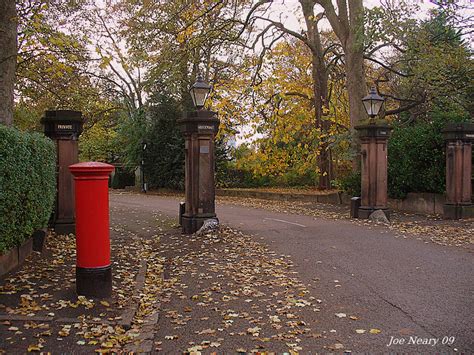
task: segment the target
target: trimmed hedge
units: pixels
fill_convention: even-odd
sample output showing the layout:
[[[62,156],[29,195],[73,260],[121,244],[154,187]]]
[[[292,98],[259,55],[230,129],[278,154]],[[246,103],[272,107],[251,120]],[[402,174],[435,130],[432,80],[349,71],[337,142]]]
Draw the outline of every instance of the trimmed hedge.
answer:
[[[56,179],[55,175],[56,165],[56,156],[54,143],[49,139],[38,133],[25,133],[12,128],[0,125],[0,254],[13,247],[19,245],[32,235],[35,230],[46,227],[51,214],[56,194]]]

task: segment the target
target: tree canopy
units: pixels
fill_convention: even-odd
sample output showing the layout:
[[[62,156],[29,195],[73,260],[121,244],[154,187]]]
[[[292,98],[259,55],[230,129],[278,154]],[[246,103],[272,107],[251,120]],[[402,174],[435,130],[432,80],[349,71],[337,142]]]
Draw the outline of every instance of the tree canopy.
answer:
[[[131,168],[142,161],[141,142],[147,140],[179,148],[180,144],[174,125],[179,115],[193,107],[188,90],[200,72],[214,87],[208,106],[220,113],[221,125],[218,137],[223,146],[232,147],[229,168],[243,170],[257,179],[264,177],[273,179],[276,183],[313,184],[322,188],[330,188],[333,181],[350,171],[357,153],[352,127],[366,116],[360,101],[369,86],[375,85],[386,100],[384,115],[391,121],[407,124],[417,121],[429,122],[432,113],[442,106],[460,116],[472,115],[473,75],[472,52],[468,39],[473,27],[461,1],[439,2],[425,18],[419,18],[417,5],[410,1],[381,2],[380,6],[368,8],[361,1],[300,0],[293,5],[267,0],[138,1],[126,0],[73,2],[61,0],[2,1],[2,27],[0,43],[6,56],[0,65],[0,93],[7,98],[1,101],[0,120],[26,130],[39,130],[39,120],[46,109],[73,109],[82,111],[85,118],[85,129],[80,145],[82,158],[117,162]],[[290,23],[284,9],[291,9],[299,23]],[[232,146],[236,140],[245,142],[245,154]],[[169,150],[170,156],[163,159],[171,164],[178,151]],[[13,83],[16,98],[13,104]]]

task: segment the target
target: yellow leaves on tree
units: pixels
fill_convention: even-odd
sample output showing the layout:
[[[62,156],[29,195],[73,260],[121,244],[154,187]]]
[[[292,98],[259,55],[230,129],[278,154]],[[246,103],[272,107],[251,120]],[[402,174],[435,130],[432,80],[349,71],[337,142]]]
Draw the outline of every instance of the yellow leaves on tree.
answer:
[[[251,99],[244,100],[246,94],[242,88],[247,87],[242,78],[236,78],[226,86],[228,97],[220,101],[219,110],[224,108],[228,111],[233,112],[228,106],[236,105],[240,110],[240,114],[249,129],[248,137],[257,137],[250,152],[237,160],[237,167],[246,170],[250,170],[257,177],[277,177],[283,184],[290,183],[288,179],[297,180],[301,177],[306,177],[307,181],[315,178],[318,171],[317,162],[321,147],[320,143],[323,138],[329,138],[329,141],[341,131],[345,131],[349,124],[347,101],[343,83],[331,82],[332,92],[331,100],[323,118],[332,122],[330,132],[323,132],[315,124],[314,104],[311,71],[311,54],[306,46],[299,41],[279,42],[269,54],[262,67],[261,74],[262,80],[261,84],[252,88]]]

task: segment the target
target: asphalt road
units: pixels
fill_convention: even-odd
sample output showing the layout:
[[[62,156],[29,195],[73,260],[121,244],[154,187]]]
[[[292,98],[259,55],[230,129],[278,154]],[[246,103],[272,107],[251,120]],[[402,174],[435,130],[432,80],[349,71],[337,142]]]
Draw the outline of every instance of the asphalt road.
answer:
[[[217,215],[222,223],[239,229],[252,235],[278,253],[287,255],[295,262],[298,275],[303,282],[311,287],[315,295],[323,301],[321,312],[316,314],[314,321],[319,323],[322,330],[337,329],[343,341],[356,351],[431,352],[459,351],[466,353],[474,352],[473,254],[467,249],[427,244],[415,238],[398,238],[385,228],[359,226],[347,221],[319,219],[314,217],[281,213],[233,205],[222,204],[217,206]],[[110,199],[113,206],[130,206],[144,211],[159,211],[171,217],[178,217],[178,202],[177,198],[152,195],[122,194],[112,193]],[[368,329],[374,328],[382,331],[377,337],[363,338],[354,333],[355,328]],[[344,313],[357,316],[358,320],[338,319],[334,313]],[[388,346],[392,341],[405,343]]]

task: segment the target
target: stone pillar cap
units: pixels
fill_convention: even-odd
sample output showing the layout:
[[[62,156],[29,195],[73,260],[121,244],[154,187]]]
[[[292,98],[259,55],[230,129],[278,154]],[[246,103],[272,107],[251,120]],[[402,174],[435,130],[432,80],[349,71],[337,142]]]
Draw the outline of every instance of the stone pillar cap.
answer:
[[[359,137],[362,139],[368,138],[387,139],[390,135],[392,128],[386,120],[364,120],[354,127],[358,132]]]
[[[80,111],[68,110],[46,110],[44,116],[41,120],[42,122],[47,121],[71,121],[82,122],[82,112]]]
[[[354,127],[356,129],[360,129],[381,128],[387,128],[391,129],[391,126],[390,126],[388,121],[384,119],[372,120],[374,119],[366,119],[358,122]]]
[[[474,122],[471,121],[467,122],[450,122],[446,124],[442,130],[443,135],[446,140],[455,140],[470,141],[474,141]]]

